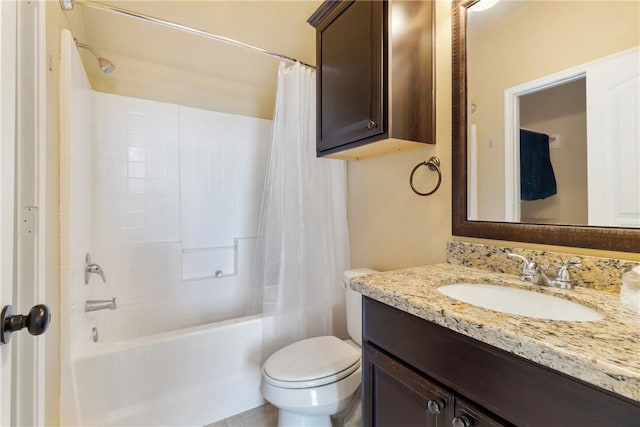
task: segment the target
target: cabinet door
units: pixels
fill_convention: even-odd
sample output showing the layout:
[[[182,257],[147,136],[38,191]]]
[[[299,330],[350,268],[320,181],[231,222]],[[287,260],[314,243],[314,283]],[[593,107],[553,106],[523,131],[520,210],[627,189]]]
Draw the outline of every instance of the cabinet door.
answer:
[[[449,426],[453,415],[452,407],[453,399],[449,393],[419,374],[371,346],[367,344],[363,347],[364,356],[363,385],[364,389],[363,426],[390,427],[440,427]]]
[[[477,408],[473,405],[459,398],[455,398],[455,408],[453,417],[450,425],[454,427],[503,427],[510,426],[510,424],[504,423]]]
[[[335,9],[333,13],[318,30],[317,37],[318,59],[318,110],[317,149],[318,153],[373,136],[384,133],[385,127],[383,112],[383,57],[385,48],[383,42],[386,32],[385,13],[387,6],[386,2],[378,1],[347,2]]]

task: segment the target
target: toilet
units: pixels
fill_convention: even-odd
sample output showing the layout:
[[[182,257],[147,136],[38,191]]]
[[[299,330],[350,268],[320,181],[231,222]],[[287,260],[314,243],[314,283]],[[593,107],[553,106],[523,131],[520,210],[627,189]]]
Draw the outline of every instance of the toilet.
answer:
[[[261,393],[266,400],[279,409],[278,416],[278,427],[331,427],[331,416],[342,412],[356,399],[361,381],[361,371],[362,295],[349,288],[349,282],[353,277],[376,272],[367,268],[347,270],[344,274],[348,333],[352,340],[342,340],[333,336],[323,336],[306,339],[289,345],[276,352],[267,359],[262,368]]]

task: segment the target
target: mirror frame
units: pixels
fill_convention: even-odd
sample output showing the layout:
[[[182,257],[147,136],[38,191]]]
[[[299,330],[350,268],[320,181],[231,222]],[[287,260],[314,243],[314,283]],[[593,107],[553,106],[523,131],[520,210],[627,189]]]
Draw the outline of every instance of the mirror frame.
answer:
[[[534,243],[636,253],[640,253],[640,229],[616,227],[602,227],[498,222],[490,221],[469,221],[467,213],[467,92],[466,67],[466,9],[479,0],[452,0],[452,157],[452,235],[510,241]]]

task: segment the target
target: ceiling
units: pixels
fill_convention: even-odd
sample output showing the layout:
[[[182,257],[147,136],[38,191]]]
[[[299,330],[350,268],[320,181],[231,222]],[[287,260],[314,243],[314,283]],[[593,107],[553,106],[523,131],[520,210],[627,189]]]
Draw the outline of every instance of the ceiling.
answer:
[[[278,60],[247,50],[117,14],[76,5],[73,14],[80,14],[84,33],[88,44],[116,64],[116,71],[107,75],[101,74],[93,58],[84,53],[85,66],[94,89],[102,91],[234,113],[271,118],[276,86]],[[274,52],[298,59],[309,64],[315,64],[315,30],[305,21],[319,6],[321,1],[213,1],[162,1],[152,0],[118,1],[111,0],[102,2],[238,40]]]

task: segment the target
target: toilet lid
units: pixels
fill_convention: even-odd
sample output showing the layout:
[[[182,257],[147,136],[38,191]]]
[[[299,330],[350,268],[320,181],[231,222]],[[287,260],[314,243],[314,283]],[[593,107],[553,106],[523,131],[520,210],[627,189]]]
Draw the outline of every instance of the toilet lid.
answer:
[[[322,336],[308,339],[294,343],[281,349],[268,358],[263,367],[266,381],[276,386],[287,388],[301,388],[314,387],[338,381],[357,370],[360,365],[360,353],[351,345],[333,336]]]

